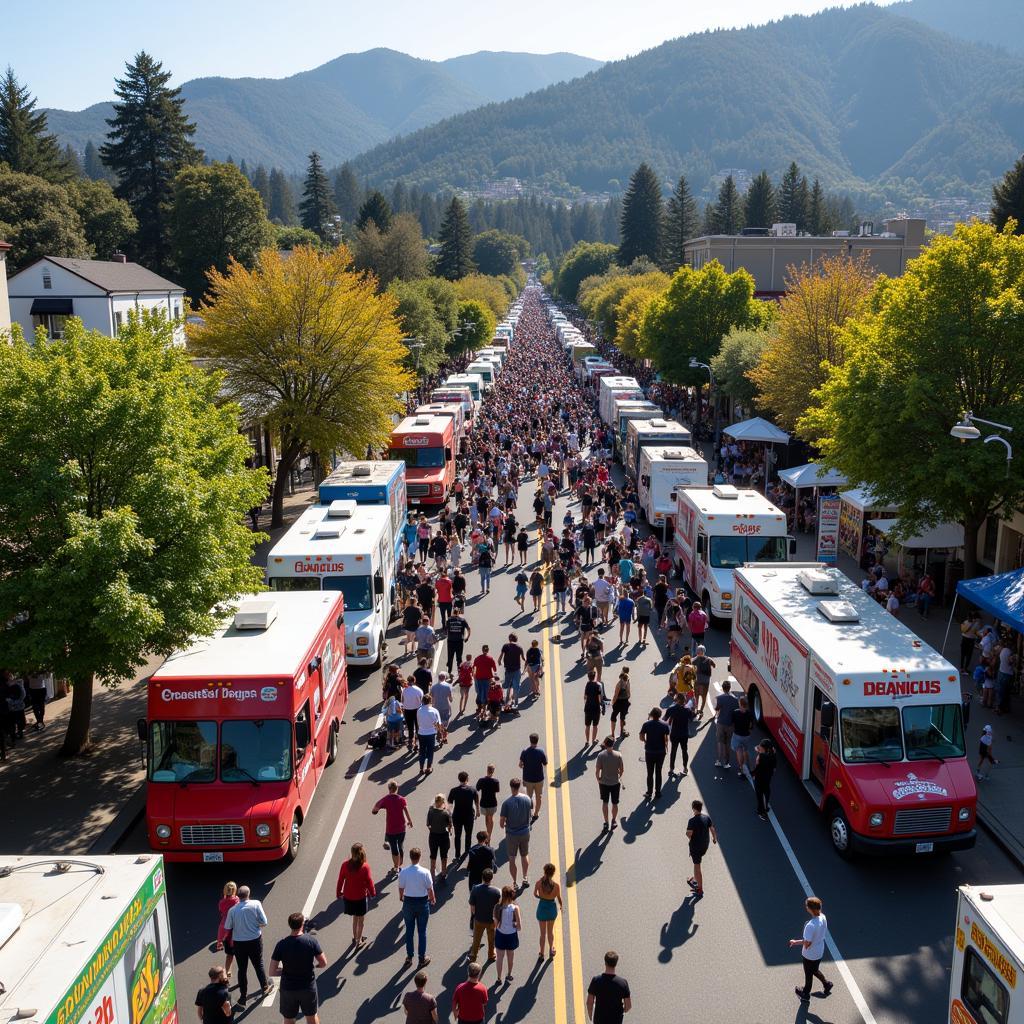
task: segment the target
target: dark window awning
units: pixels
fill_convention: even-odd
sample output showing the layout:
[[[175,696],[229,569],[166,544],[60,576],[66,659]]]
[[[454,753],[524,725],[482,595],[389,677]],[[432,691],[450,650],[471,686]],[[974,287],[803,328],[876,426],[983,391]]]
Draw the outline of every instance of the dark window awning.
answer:
[[[73,315],[73,301],[69,298],[37,298],[33,300],[30,313],[33,315],[56,314]]]

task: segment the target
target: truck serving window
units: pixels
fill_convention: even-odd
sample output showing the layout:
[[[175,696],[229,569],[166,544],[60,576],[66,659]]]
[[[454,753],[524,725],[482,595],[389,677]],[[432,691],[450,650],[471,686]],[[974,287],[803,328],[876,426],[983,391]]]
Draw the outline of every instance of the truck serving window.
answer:
[[[149,780],[153,782],[200,783],[215,781],[217,727],[215,722],[201,721],[157,721],[151,723],[149,753]]]
[[[844,760],[849,763],[902,760],[903,754],[899,709],[895,707],[864,707],[860,708],[844,708],[841,712],[842,750]]]
[[[230,783],[284,781],[291,777],[291,723],[285,720],[225,721],[221,728],[221,781]]]
[[[943,758],[962,757],[965,753],[964,734],[960,707],[955,704],[906,706],[902,709],[907,760],[920,760],[937,757]]]
[[[738,620],[743,633],[755,651],[759,649],[759,618],[750,604],[740,598]]]
[[[391,461],[404,461],[408,468],[441,468],[445,463],[444,450],[441,446],[434,448],[394,448],[389,451],[388,456]]]
[[[340,591],[344,596],[344,607],[345,611],[371,610],[373,602],[371,577],[367,575],[359,576],[325,576],[322,582],[323,590]]]
[[[968,947],[965,952],[962,980],[961,999],[980,1024],[1006,1024],[1009,1006],[1009,998],[1006,988],[974,948]]]

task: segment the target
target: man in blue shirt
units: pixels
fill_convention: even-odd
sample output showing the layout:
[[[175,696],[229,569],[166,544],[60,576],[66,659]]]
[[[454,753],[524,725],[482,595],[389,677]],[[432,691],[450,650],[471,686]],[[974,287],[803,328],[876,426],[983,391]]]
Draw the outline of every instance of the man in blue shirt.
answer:
[[[225,928],[231,931],[233,948],[238,964],[239,998],[235,1009],[244,1009],[248,991],[248,967],[251,962],[263,995],[269,995],[274,989],[268,982],[264,965],[262,931],[269,921],[259,900],[250,899],[250,890],[248,886],[240,886],[238,890],[239,902],[228,910],[225,921]]]

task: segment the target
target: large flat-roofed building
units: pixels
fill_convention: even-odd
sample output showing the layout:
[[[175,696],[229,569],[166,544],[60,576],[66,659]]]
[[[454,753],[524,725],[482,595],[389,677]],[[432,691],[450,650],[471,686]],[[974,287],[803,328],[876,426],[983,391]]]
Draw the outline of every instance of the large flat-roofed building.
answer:
[[[866,254],[869,263],[878,272],[893,277],[902,275],[908,261],[920,255],[925,239],[925,221],[921,219],[885,220],[883,233],[875,234],[866,229],[859,233],[837,232],[827,236],[796,235],[794,225],[778,224],[766,229],[748,229],[741,235],[708,235],[698,237],[684,243],[684,260],[696,270],[717,259],[729,273],[744,268],[754,277],[756,296],[763,298],[778,297],[785,293],[788,268],[813,263],[825,256]]]

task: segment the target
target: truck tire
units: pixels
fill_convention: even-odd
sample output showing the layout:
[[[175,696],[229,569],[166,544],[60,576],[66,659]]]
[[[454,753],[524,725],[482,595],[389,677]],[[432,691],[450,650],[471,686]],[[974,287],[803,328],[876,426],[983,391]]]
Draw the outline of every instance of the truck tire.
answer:
[[[371,671],[375,671],[381,668],[384,655],[384,638],[382,634],[378,639],[378,652],[376,658],[371,666]]]
[[[756,686],[751,686],[748,692],[748,699],[756,724],[762,727],[764,726],[763,711],[763,704],[761,696]]]
[[[294,862],[298,855],[301,842],[301,825],[299,813],[297,811],[293,816],[285,858],[286,862],[290,863]]]
[[[338,723],[334,722],[332,725],[328,742],[328,748],[326,760],[326,766],[331,766],[335,761],[337,757],[339,745],[339,740],[338,736],[339,728]]]
[[[841,808],[835,804],[831,804],[827,812],[830,839],[834,850],[842,858],[848,860],[852,858],[851,837],[852,833],[847,819]]]

